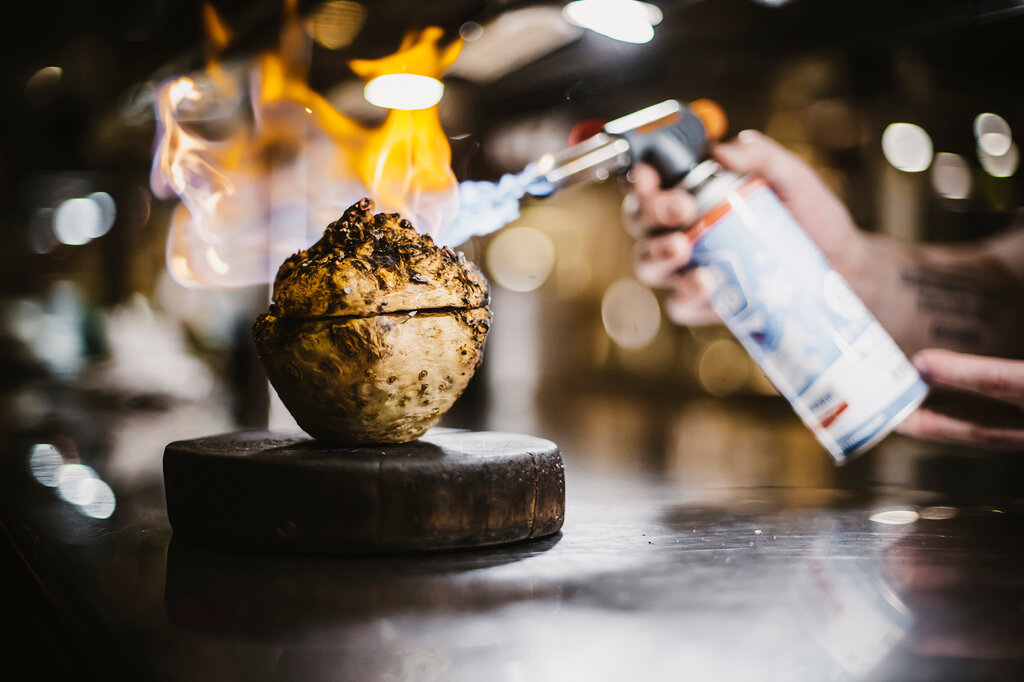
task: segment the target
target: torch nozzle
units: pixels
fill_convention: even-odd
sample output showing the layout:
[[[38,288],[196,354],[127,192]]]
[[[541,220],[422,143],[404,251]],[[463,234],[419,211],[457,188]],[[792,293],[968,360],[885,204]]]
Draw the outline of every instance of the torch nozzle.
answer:
[[[547,154],[529,167],[526,172],[532,172],[536,177],[527,186],[527,192],[533,196],[541,197],[549,195],[568,186],[604,180],[611,176],[625,171],[633,164],[629,153],[630,144],[620,137],[599,133],[558,154]]]

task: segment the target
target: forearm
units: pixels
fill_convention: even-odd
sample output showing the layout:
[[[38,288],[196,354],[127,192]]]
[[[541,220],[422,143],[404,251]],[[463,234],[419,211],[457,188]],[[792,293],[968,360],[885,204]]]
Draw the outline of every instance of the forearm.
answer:
[[[839,269],[866,304],[904,350],[910,355],[924,348],[941,348],[977,354],[1005,357],[1024,357],[1024,283],[1020,270],[1024,260],[1024,231],[1018,230],[995,240],[970,244],[944,245],[910,244],[878,235],[863,235],[856,258]]]

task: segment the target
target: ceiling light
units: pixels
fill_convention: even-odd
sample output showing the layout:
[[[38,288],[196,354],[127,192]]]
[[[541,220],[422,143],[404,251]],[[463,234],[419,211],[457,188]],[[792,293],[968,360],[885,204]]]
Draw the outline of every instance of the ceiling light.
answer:
[[[547,6],[531,6],[502,13],[484,27],[469,21],[459,31],[465,42],[457,60],[448,73],[476,83],[490,83],[567,45],[581,37],[584,32],[580,27],[567,22],[559,8]]]
[[[370,103],[383,108],[403,110],[412,110],[425,109],[436,105],[443,97],[444,87],[439,80],[426,76],[404,73],[382,75],[368,82],[364,89],[364,97]]]
[[[563,15],[571,23],[623,42],[634,43],[647,43],[654,37],[653,27],[661,22],[663,15],[656,6],[634,0],[575,0],[563,8]]]

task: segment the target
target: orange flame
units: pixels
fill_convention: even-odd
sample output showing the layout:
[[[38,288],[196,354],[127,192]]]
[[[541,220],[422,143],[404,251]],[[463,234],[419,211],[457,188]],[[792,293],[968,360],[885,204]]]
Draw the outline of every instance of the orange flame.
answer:
[[[278,51],[261,55],[238,68],[228,68],[217,60],[231,40],[231,32],[210,6],[204,6],[204,19],[209,41],[207,70],[200,75],[180,77],[159,87],[155,103],[159,126],[151,183],[158,197],[178,196],[183,202],[173,216],[168,243],[168,266],[173,276],[183,284],[197,286],[238,286],[269,282],[285,257],[315,241],[327,224],[362,196],[372,196],[381,210],[400,212],[422,231],[437,234],[458,212],[458,186],[451,168],[451,150],[439,119],[438,106],[412,111],[391,110],[382,125],[371,130],[346,117],[307,85],[309,45],[293,0],[287,0]],[[435,27],[407,35],[397,53],[377,60],[353,60],[351,69],[367,81],[382,74],[409,73],[439,78],[459,55],[460,41],[441,50],[442,30]],[[252,92],[248,107],[237,86],[248,79]]]
[[[392,110],[381,127],[370,133],[365,146],[356,159],[356,171],[381,204],[403,213],[417,211],[407,201],[419,199],[423,193],[436,193],[457,187],[456,179],[451,169],[451,149],[441,126],[437,104],[427,109],[407,110]],[[366,81],[385,74],[408,73],[439,79],[445,70],[454,63],[461,49],[461,40],[442,51],[437,44],[443,35],[441,28],[431,27],[421,32],[407,35],[396,54],[376,60],[354,60],[349,63],[351,69]]]
[[[214,8],[207,3],[202,6],[202,19],[208,42],[209,61],[214,62],[221,52],[229,45],[232,38],[232,33],[230,29],[221,19]]]

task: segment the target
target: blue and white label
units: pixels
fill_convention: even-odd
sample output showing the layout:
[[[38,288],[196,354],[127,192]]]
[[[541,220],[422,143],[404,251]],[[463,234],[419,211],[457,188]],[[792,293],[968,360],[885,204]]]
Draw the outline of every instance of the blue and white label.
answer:
[[[927,387],[900,349],[798,225],[771,189],[754,179],[727,197],[728,204],[716,210],[716,221],[704,227],[694,246],[693,260],[713,275],[712,307],[835,459],[840,462],[872,446],[886,435],[926,397]]]

